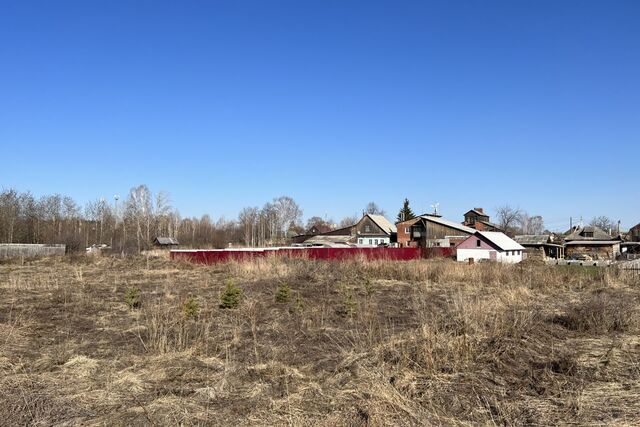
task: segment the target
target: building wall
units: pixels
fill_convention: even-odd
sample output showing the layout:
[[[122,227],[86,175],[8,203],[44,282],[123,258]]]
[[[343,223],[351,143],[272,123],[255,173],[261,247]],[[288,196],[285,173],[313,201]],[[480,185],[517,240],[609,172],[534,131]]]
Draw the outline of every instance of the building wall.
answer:
[[[590,245],[585,242],[585,244],[577,245],[567,245],[565,249],[565,257],[569,258],[577,254],[586,254],[597,259],[615,259],[620,253],[620,243],[613,243],[610,245]]]
[[[457,246],[458,249],[478,249],[493,250],[497,250],[484,240],[476,236],[471,236],[466,239]],[[480,243],[478,247],[478,242]]]
[[[523,254],[521,250],[515,251],[498,251],[493,249],[481,248],[457,248],[457,261],[467,261],[472,258],[476,261],[483,260],[494,260],[503,263],[517,263],[521,262],[523,258]]]
[[[517,250],[515,251],[499,251],[497,254],[497,261],[504,263],[520,263],[523,259],[523,250]]]
[[[496,251],[492,249],[481,248],[477,249],[464,249],[457,248],[456,253],[456,257],[457,261],[467,261],[470,259],[474,259],[476,262],[482,259],[490,260],[492,256],[492,253],[496,254]]]
[[[369,235],[367,236],[358,236],[356,242],[358,246],[377,246],[381,244],[391,244],[389,236],[373,236]]]
[[[413,218],[413,219],[402,222],[396,224],[397,230],[397,242],[400,247],[406,247],[415,246],[415,243],[411,244],[411,226],[420,220],[419,216],[418,218]],[[408,227],[408,233],[406,230]]]
[[[334,230],[324,233],[321,234],[324,235],[351,235],[355,226],[350,226],[352,227],[347,227]]]
[[[484,259],[491,260],[493,255],[495,261],[506,263],[517,263],[522,261],[523,257],[523,250],[509,251],[503,251],[499,250],[484,240],[476,236],[470,236],[457,246],[457,261],[466,261],[470,258],[477,260]]]
[[[465,224],[471,225],[475,223],[477,221],[485,221],[489,222],[489,216],[487,215],[483,215],[481,216],[477,214],[470,212],[464,215],[465,220]]]
[[[365,216],[357,223],[355,227],[356,233],[359,237],[362,236],[375,236],[386,235],[387,233],[380,228],[376,223],[367,216]]]
[[[414,225],[414,229],[424,226],[419,238],[414,236],[412,240],[419,242],[419,245],[426,247],[434,246],[437,241],[441,242],[448,237],[451,242],[451,237],[464,237],[469,236],[469,234],[457,229],[433,222],[426,219],[423,219]]]
[[[629,231],[629,235],[631,239],[631,241],[636,242],[640,242],[640,224],[638,224],[630,229]]]

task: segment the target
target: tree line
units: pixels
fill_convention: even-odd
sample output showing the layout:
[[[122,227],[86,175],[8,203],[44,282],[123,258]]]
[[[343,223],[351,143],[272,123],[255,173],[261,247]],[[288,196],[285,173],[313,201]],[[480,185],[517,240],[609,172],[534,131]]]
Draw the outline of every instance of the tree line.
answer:
[[[244,207],[236,219],[227,220],[223,217],[215,221],[208,215],[197,217],[182,217],[177,209],[173,207],[168,193],[161,191],[154,194],[146,185],[140,185],[132,188],[124,199],[110,202],[101,197],[82,206],[69,196],[57,194],[35,197],[29,192],[19,192],[13,189],[0,190],[0,243],[65,243],[70,251],[79,251],[91,245],[107,244],[117,251],[134,252],[148,249],[156,236],[175,237],[183,245],[189,246],[222,248],[230,245],[267,246],[284,244],[290,236],[303,233],[313,226],[328,228],[340,228],[352,226],[360,219],[360,213],[348,216],[337,222],[328,217],[312,216],[304,226],[302,222],[303,210],[290,196],[279,196],[261,207]],[[496,223],[509,234],[541,234],[546,231],[542,216],[530,215],[524,210],[506,205],[496,208]],[[590,223],[607,231],[616,230],[617,224],[607,217],[602,216],[593,219]],[[405,220],[415,216],[406,198],[398,214],[398,220]],[[369,202],[361,212],[385,216],[385,211],[373,202]]]
[[[305,226],[302,222],[303,211],[293,198],[286,196],[277,197],[261,206],[246,207],[241,210],[237,218],[228,220],[223,217],[215,221],[207,214],[200,217],[182,217],[179,212],[172,204],[169,194],[163,191],[154,193],[144,184],[132,188],[123,200],[116,198],[112,201],[101,198],[88,202],[83,206],[69,196],[58,194],[36,197],[29,192],[19,192],[13,189],[0,190],[0,243],[65,243],[69,251],[82,251],[86,247],[105,244],[120,252],[137,252],[149,248],[157,236],[177,238],[181,245],[203,247],[222,248],[230,245],[269,246],[284,244],[289,236],[303,233],[314,225],[331,228],[352,226],[360,219],[359,215],[348,216],[337,222],[330,218],[316,216],[310,217]],[[371,201],[362,211],[374,214],[384,214],[383,210]]]
[[[219,219],[215,222],[208,214],[201,217],[182,217],[177,209],[173,207],[168,193],[162,191],[154,194],[146,185],[140,185],[131,189],[122,202],[116,198],[112,203],[101,197],[82,206],[69,196],[57,194],[36,197],[29,192],[19,192],[11,188],[0,191],[0,243],[65,243],[70,251],[79,251],[92,245],[106,244],[118,251],[133,252],[148,249],[156,236],[175,237],[181,244],[205,247],[226,247],[230,244],[243,244],[255,246],[265,246],[283,243],[288,235],[302,231],[302,210],[292,198],[285,196],[277,197],[260,208],[256,207],[244,208],[236,220]]]

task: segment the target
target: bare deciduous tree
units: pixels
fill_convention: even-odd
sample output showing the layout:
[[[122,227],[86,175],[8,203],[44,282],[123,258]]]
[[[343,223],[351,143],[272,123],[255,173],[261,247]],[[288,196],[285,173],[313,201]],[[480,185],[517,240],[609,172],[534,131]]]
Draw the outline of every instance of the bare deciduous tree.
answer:
[[[285,196],[281,196],[273,200],[273,205],[276,212],[277,218],[278,231],[283,238],[287,236],[291,227],[300,223],[302,216],[302,211],[295,201],[291,197]]]
[[[345,217],[339,222],[338,227],[341,228],[345,228],[354,225],[358,222],[359,219],[357,215],[352,215],[354,216],[349,216]]]
[[[608,233],[615,231],[616,227],[614,221],[610,218],[603,215],[595,217],[591,220],[590,225],[597,227]]]
[[[515,208],[509,205],[505,205],[500,207],[496,208],[496,216],[498,220],[498,224],[503,231],[507,234],[513,235],[516,228],[520,222],[522,216],[522,212],[519,208]]]
[[[517,232],[526,235],[531,235],[542,234],[544,230],[544,222],[542,217],[538,215],[532,216],[525,212],[522,212],[519,220],[520,230]]]
[[[369,202],[365,208],[365,213],[366,213],[374,215],[385,215],[385,211],[378,206],[375,202]]]

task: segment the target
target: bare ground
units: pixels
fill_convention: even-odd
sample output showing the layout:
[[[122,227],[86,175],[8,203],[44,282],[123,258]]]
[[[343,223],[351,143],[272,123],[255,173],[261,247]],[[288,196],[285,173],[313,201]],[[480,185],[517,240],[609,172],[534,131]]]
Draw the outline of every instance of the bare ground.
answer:
[[[153,258],[66,258],[0,265],[0,425],[465,425],[640,424],[640,285],[636,278],[605,270],[540,266],[462,265],[445,261],[339,263],[269,259],[251,263],[200,266]],[[243,291],[242,303],[235,309],[220,308],[220,295],[229,279]],[[124,300],[128,288],[140,289],[140,307],[132,308]],[[276,302],[277,286],[286,284],[292,289],[288,302]],[[195,313],[184,308],[187,301],[196,301]]]

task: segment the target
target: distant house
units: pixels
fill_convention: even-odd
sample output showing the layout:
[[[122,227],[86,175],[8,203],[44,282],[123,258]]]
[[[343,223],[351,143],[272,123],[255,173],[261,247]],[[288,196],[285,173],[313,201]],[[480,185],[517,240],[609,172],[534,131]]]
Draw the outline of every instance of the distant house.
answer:
[[[538,259],[545,260],[550,258],[555,259],[559,259],[564,258],[564,246],[554,241],[553,235],[548,234],[544,234],[542,235],[516,235],[514,238],[515,241],[525,248],[525,254],[528,259]]]
[[[475,261],[486,260],[507,263],[517,263],[522,261],[525,248],[509,237],[501,232],[491,232],[477,231],[466,239],[457,246],[456,255],[458,261],[467,261],[472,258]]]
[[[415,224],[422,219],[418,216],[411,219],[403,221],[396,223],[397,233],[397,242],[399,247],[408,247],[412,246],[411,241],[411,227]]]
[[[397,227],[382,215],[365,214],[356,224],[350,226],[328,231],[311,236],[295,236],[301,238],[293,243],[319,243],[323,242],[339,244],[354,244],[360,246],[372,246],[387,245],[395,243]]]
[[[315,235],[304,241],[304,245],[314,246],[331,247],[338,247],[353,246],[352,240],[353,240],[351,235]]]
[[[571,258],[580,255],[590,255],[594,260],[603,259],[614,259],[621,253],[620,238],[611,236],[600,228],[593,226],[586,226],[584,227],[577,227],[570,232],[564,239],[565,251],[566,257]]]
[[[396,225],[402,232],[402,245],[409,247],[453,247],[477,231],[457,222],[445,219],[438,215],[432,214],[425,214],[408,221],[401,222]]]
[[[317,224],[312,226],[307,230],[306,234],[312,235],[316,235],[324,233],[331,231],[331,227],[329,225],[323,224]]]
[[[174,247],[179,245],[179,243],[177,239],[170,237],[156,237],[153,242],[154,246],[166,248]]]
[[[369,246],[388,245],[392,243],[395,243],[397,234],[397,227],[385,217],[381,215],[365,214],[359,222],[353,226],[353,230],[352,232],[355,236],[355,243],[360,246]]]
[[[479,231],[503,231],[499,226],[491,222],[490,221],[490,217],[484,212],[483,208],[475,208],[470,210],[464,214],[464,220],[463,224],[468,227],[473,228]]]
[[[627,236],[628,240],[632,241],[633,242],[640,242],[640,223],[629,229]]]
[[[331,231],[331,227],[327,225],[319,224],[321,225],[313,225],[302,234],[295,235],[290,238],[292,243],[302,243],[306,241],[314,236],[320,235]]]

